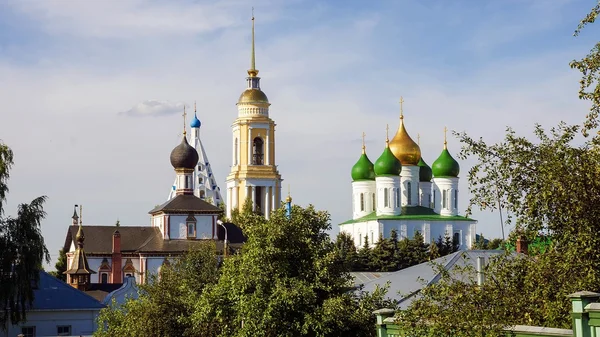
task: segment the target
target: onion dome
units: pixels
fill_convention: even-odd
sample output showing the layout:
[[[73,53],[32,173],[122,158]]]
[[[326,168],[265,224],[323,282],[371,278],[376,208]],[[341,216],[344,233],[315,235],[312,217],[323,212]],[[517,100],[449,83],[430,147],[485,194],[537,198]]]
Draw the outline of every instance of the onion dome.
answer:
[[[400,125],[398,130],[396,134],[392,139],[389,145],[392,152],[400,161],[402,165],[411,166],[418,165],[419,161],[421,157],[421,153],[419,145],[413,141],[411,137],[408,134],[404,126],[403,120],[403,116],[401,114],[400,121]]]
[[[422,158],[421,157],[418,164],[419,168],[419,172],[420,182],[430,182],[432,178],[432,169],[426,164]]]
[[[269,103],[268,99],[265,93],[261,90],[257,88],[247,88],[241,95],[238,101],[238,104],[249,103]]]
[[[374,180],[375,178],[374,166],[366,154],[365,147],[363,144],[362,155],[356,163],[352,168],[351,175],[353,181],[368,180]]]
[[[76,239],[78,246],[82,247],[85,239],[85,236],[81,225],[80,224],[78,231],[76,235]]]
[[[442,152],[433,164],[432,169],[433,174],[436,178],[443,177],[458,177],[460,170],[459,164],[450,154],[445,144]]]
[[[402,167],[401,163],[398,159],[392,152],[390,149],[388,140],[386,140],[386,146],[382,154],[376,161],[374,165],[374,172],[376,176],[399,176],[401,172]]]
[[[188,169],[194,169],[198,162],[199,158],[197,151],[193,147],[188,144],[187,139],[184,132],[184,135],[182,141],[178,146],[173,149],[170,155],[170,160],[171,164],[175,169],[179,169],[183,168]]]
[[[199,128],[201,126],[201,122],[200,121],[197,117],[196,113],[195,113],[193,118],[190,124],[191,128]]]

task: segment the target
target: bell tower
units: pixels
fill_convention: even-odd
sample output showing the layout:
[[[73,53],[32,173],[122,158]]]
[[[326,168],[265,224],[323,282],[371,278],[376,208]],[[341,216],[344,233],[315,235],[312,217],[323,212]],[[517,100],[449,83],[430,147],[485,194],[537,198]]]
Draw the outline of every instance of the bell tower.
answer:
[[[231,217],[232,210],[236,209],[241,210],[246,200],[251,200],[253,209],[263,214],[268,218],[271,211],[280,207],[281,199],[281,184],[282,180],[275,164],[275,123],[269,116],[269,108],[270,104],[266,95],[260,88],[260,79],[255,64],[255,42],[254,15],[252,15],[252,24],[251,65],[246,79],[247,87],[242,93],[237,103],[238,115],[232,126],[233,146],[231,171],[227,178],[227,217]]]

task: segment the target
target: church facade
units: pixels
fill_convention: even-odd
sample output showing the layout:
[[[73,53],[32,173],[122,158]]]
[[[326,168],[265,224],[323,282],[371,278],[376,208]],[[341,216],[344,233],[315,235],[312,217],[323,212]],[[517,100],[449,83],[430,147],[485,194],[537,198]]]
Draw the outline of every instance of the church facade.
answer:
[[[246,79],[247,87],[241,94],[237,103],[238,115],[232,126],[232,161],[231,170],[226,180],[227,190],[227,217],[230,218],[232,210],[241,210],[246,200],[251,200],[253,210],[262,213],[268,218],[271,211],[279,208],[281,201],[281,187],[282,179],[275,163],[275,124],[269,115],[270,103],[265,93],[261,90],[259,72],[255,65],[254,18],[252,18],[252,40],[251,65]]]
[[[450,155],[445,139],[442,152],[430,168],[422,158],[419,145],[409,136],[404,124],[404,117],[401,106],[400,126],[390,142],[387,135],[383,152],[374,163],[368,158],[363,136],[362,154],[352,169],[352,205],[353,215],[351,219],[340,224],[340,230],[351,235],[357,247],[362,247],[366,242],[372,247],[381,237],[388,238],[394,229],[400,238],[412,238],[418,231],[424,238],[425,242],[429,243],[440,238],[450,237],[457,243],[460,249],[470,249],[476,242],[476,220],[459,215],[458,197],[459,193],[458,185],[460,168],[458,162]]]

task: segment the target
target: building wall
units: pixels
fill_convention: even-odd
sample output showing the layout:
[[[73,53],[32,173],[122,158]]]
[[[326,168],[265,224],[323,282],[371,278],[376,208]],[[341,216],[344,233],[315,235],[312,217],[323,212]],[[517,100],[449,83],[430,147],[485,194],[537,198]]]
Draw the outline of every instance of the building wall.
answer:
[[[196,239],[212,239],[214,234],[215,234],[213,226],[214,226],[214,215],[199,215],[195,215],[196,221]],[[186,220],[189,215],[170,215],[169,226],[170,224],[170,239],[187,239],[187,225]]]
[[[57,336],[57,326],[63,325],[67,326],[71,325],[71,335],[75,336],[86,335],[91,336],[97,327],[96,320],[99,313],[98,309],[94,310],[76,310],[54,311],[31,311],[27,313],[27,322],[16,326],[8,326],[7,336],[11,337],[16,336],[21,333],[21,327],[26,326],[35,326],[36,336]]]

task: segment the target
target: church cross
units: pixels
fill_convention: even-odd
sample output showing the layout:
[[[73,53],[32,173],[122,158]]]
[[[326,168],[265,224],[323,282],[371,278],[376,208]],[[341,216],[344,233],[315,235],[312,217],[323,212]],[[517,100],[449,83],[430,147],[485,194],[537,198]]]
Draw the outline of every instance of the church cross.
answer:
[[[365,148],[365,136],[366,136],[365,132],[362,132],[362,147],[364,151]]]
[[[389,124],[386,124],[386,142],[389,142]]]
[[[447,145],[447,127],[444,127],[444,147],[448,146]]]
[[[401,95],[400,102],[400,118],[403,119],[403,105],[404,101],[402,96]]]
[[[417,137],[418,142],[417,142],[420,147],[420,134],[418,134]]]
[[[184,103],[184,108],[182,116],[183,116],[183,123],[184,129],[183,133],[185,136],[186,132],[186,108]]]

